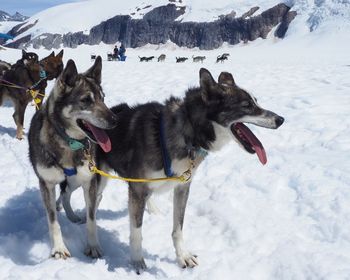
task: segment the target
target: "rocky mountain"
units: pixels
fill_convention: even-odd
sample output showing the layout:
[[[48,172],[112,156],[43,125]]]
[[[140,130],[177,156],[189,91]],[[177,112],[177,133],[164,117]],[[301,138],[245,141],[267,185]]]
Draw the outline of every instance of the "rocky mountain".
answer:
[[[17,21],[22,22],[29,18],[26,16],[24,16],[17,12],[13,15],[11,15],[1,10],[0,11],[0,22],[7,21]]]
[[[118,42],[123,42],[128,47],[139,47],[148,44],[158,44],[165,43],[169,41],[173,42],[179,46],[183,46],[191,48],[198,47],[201,49],[213,49],[219,47],[225,42],[232,44],[236,44],[242,42],[252,41],[258,38],[265,38],[274,27],[279,26],[275,33],[277,37],[283,38],[290,22],[297,16],[295,11],[291,12],[289,7],[282,3],[270,8],[255,16],[252,15],[260,8],[256,6],[237,18],[233,12],[220,16],[217,20],[210,22],[183,22],[176,19],[185,14],[187,6],[179,6],[174,3],[169,4],[152,9],[143,15],[142,19],[137,19],[133,18],[129,15],[117,15],[91,28],[87,33],[82,31],[78,32],[62,34],[43,33],[39,36],[33,38],[30,34],[21,37],[20,35],[33,26],[35,26],[36,22],[26,26],[19,25],[12,29],[9,34],[20,39],[18,39],[8,44],[11,47],[23,47],[31,44],[35,49],[43,46],[48,49],[54,48],[58,48],[63,45],[65,47],[77,47],[78,45],[85,44],[93,45],[101,43],[112,44]]]
[[[8,34],[16,38],[6,46],[18,48],[30,46],[37,48],[44,47],[48,49],[64,47],[76,47],[82,44],[94,45],[102,43],[111,44],[122,42],[128,47],[139,47],[149,44],[162,44],[170,41],[178,45],[191,48],[212,49],[219,47],[224,43],[233,44],[252,41],[258,38],[267,38],[268,34],[280,38],[292,34],[306,35],[326,27],[332,26],[335,32],[350,28],[350,0],[324,0],[320,1],[302,0],[215,0],[149,0],[145,1],[137,0],[120,1],[110,0],[87,0],[57,6],[39,13],[11,29]]]

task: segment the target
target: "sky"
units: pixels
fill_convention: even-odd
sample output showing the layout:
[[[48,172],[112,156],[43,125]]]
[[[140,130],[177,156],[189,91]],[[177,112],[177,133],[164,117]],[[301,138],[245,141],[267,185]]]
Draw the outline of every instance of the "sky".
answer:
[[[65,3],[81,1],[79,0],[0,0],[0,10],[2,10],[12,15],[16,12],[18,12],[22,14],[23,15],[30,16],[40,11],[48,8],[54,6]]]

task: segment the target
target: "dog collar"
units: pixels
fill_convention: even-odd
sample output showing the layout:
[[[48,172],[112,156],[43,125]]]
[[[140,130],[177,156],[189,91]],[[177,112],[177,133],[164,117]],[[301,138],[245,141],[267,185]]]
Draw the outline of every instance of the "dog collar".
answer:
[[[83,149],[89,144],[89,140],[86,138],[80,141],[76,139],[72,138],[68,136],[64,129],[56,124],[53,125],[57,132],[59,136],[65,140],[72,151],[75,151]]]
[[[63,170],[64,174],[68,177],[73,176],[77,174],[77,169],[75,168],[63,168]]]
[[[42,65],[40,65],[39,76],[40,79],[30,87],[30,89],[34,89],[38,87],[41,83],[43,81],[47,79],[47,74],[45,70]]]

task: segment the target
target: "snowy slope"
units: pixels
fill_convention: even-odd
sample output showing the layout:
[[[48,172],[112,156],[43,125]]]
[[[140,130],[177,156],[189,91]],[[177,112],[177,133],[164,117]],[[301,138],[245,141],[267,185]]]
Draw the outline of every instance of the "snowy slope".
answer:
[[[108,105],[126,102],[133,104],[155,100],[164,100],[171,95],[182,96],[188,87],[198,85],[198,72],[200,67],[207,67],[216,78],[222,70],[232,72],[237,83],[254,94],[261,105],[283,115],[287,121],[279,130],[269,130],[251,126],[266,148],[269,163],[262,167],[257,158],[244,152],[233,142],[222,150],[209,156],[200,168],[194,179],[188,205],[184,229],[185,239],[190,250],[199,255],[200,266],[192,270],[183,270],[177,267],[171,237],[171,193],[156,197],[155,201],[163,215],[144,215],[144,243],[145,259],[149,268],[142,276],[136,276],[128,262],[128,246],[127,187],[122,182],[108,182],[98,213],[98,231],[105,257],[99,260],[91,260],[82,254],[86,243],[86,230],[84,225],[71,224],[62,212],[59,216],[65,241],[73,256],[66,261],[49,259],[50,245],[46,218],[41,202],[37,179],[30,165],[27,154],[28,144],[26,139],[20,142],[15,139],[15,128],[12,118],[13,108],[7,105],[0,108],[0,269],[1,279],[137,279],[236,279],[279,280],[290,279],[327,280],[350,279],[350,162],[349,158],[350,142],[350,57],[347,47],[350,43],[349,32],[344,35],[344,44],[340,44],[338,36],[330,37],[328,32],[315,34],[299,40],[290,39],[275,42],[259,40],[253,43],[211,51],[203,51],[180,49],[168,44],[159,48],[152,46],[127,51],[127,63],[103,62],[103,85]],[[93,52],[105,56],[112,46],[100,45],[65,50],[65,61],[73,57],[81,72],[91,65],[89,55]],[[202,64],[175,64],[175,56],[181,55],[190,57],[194,54],[207,55],[207,60]],[[168,59],[165,63],[138,63],[138,55],[159,55],[166,52]],[[0,51],[0,59],[15,61],[21,53],[16,50]],[[77,191],[72,198],[74,209],[84,208],[82,192]],[[216,56],[223,52],[231,53],[230,60],[222,64],[214,63]],[[28,107],[24,126],[28,128],[35,107]],[[42,50],[41,57],[50,53]]]
[[[332,24],[335,29],[347,29],[350,25],[350,0],[325,0],[321,1],[305,0],[220,0],[216,1],[186,0],[181,1],[177,0],[174,3],[179,6],[186,6],[186,13],[177,20],[186,21],[212,21],[217,19],[221,15],[230,13],[235,10],[237,18],[254,6],[258,6],[261,8],[255,13],[257,14],[282,2],[292,7],[298,14],[297,18],[293,21],[290,27],[293,30],[286,35],[298,33],[308,33],[312,30]],[[129,15],[134,18],[140,18],[146,13],[156,7],[170,3],[168,0],[133,0],[125,1],[103,0],[89,0],[85,1],[70,3],[61,5],[47,9],[33,16],[28,21],[29,25],[37,21],[36,25],[17,37],[17,39],[30,34],[34,37],[44,33],[53,33],[63,34],[81,31],[88,33],[91,28],[108,19],[116,15]]]
[[[3,21],[5,22],[0,22],[0,33],[6,33],[10,31],[13,27],[19,24],[19,22],[17,21]]]

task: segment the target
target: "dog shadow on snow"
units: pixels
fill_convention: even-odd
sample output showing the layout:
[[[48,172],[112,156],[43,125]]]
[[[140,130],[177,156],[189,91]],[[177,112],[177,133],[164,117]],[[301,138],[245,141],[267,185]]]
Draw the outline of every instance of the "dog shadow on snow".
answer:
[[[16,129],[11,127],[5,127],[1,125],[0,126],[0,135],[4,135],[7,134],[12,137],[14,138],[16,135]]]
[[[22,265],[36,265],[49,259],[48,255],[50,251],[50,244],[46,214],[42,204],[40,193],[38,189],[27,189],[21,194],[13,197],[6,202],[4,206],[0,208],[0,256],[11,259],[15,264]],[[121,242],[118,237],[118,233],[105,230],[104,228],[98,227],[98,234],[101,246],[104,252],[103,258],[108,266],[109,271],[122,267],[129,271],[133,270],[129,263],[129,245]],[[96,261],[84,255],[84,250],[87,242],[86,225],[79,225],[71,223],[65,216],[64,212],[58,212],[58,218],[64,239],[67,246],[71,253],[73,258],[85,263],[89,263],[93,264]],[[97,215],[97,219],[101,219],[114,220],[128,215],[127,209],[120,211],[98,210]],[[153,274],[162,275],[164,272],[152,267],[148,272]],[[158,259],[158,256],[145,252],[145,258],[154,260]]]

